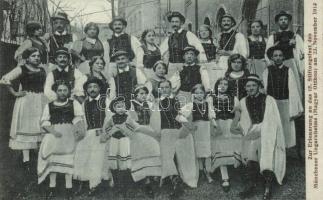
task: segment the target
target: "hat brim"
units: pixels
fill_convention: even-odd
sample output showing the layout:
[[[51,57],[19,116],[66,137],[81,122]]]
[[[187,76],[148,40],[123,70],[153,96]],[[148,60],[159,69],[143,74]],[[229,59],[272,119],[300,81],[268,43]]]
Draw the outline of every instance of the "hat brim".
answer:
[[[290,22],[292,19],[292,15],[288,14],[289,13],[286,13],[282,14],[277,14],[275,17],[275,22],[277,23],[280,17],[282,16],[286,16],[289,20]]]
[[[198,56],[200,52],[196,49],[187,49],[189,50],[184,50],[184,54],[189,51],[193,51],[196,56]]]
[[[126,28],[127,26],[127,21],[123,19],[116,19],[112,20],[109,24],[109,28],[112,30],[114,30],[113,27],[113,23],[116,21],[121,21]]]
[[[111,60],[114,61],[117,57],[122,56],[124,56],[129,57],[128,53],[119,53],[121,54],[113,55],[111,56]]]
[[[263,88],[264,87],[263,83],[259,80],[250,78],[246,78],[245,80],[245,84],[246,86],[247,82],[251,81],[256,82],[259,86]]]
[[[83,89],[86,93],[88,85],[92,83],[94,83],[98,85],[99,85],[101,91],[103,87],[103,84],[101,80],[89,80],[85,82],[83,86]]]
[[[220,19],[220,26],[222,27],[221,23],[223,18],[227,18],[231,19],[231,20],[233,24],[232,26],[235,26],[236,24],[236,20],[231,16],[222,16]]]
[[[60,19],[66,21],[67,23],[71,23],[70,22],[68,19],[61,17],[51,17],[52,22],[53,21],[57,19]]]
[[[171,15],[167,17],[168,21],[171,22],[171,20],[173,17],[177,17],[181,19],[180,20],[184,23],[185,23],[185,19],[186,20],[184,16],[183,15],[179,15],[177,14],[175,15]]]
[[[270,47],[267,51],[266,54],[269,59],[271,59],[273,55],[273,53],[275,50],[279,50],[283,52],[282,48],[281,48],[277,46],[272,46],[274,47]]]

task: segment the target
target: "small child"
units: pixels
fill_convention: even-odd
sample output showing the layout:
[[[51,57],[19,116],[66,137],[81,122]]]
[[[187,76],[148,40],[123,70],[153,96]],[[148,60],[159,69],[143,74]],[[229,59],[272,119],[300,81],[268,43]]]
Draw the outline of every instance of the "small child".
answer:
[[[246,77],[250,74],[248,69],[247,68],[247,62],[245,58],[242,55],[238,54],[234,54],[229,57],[228,62],[228,68],[226,74],[225,72],[225,76],[229,82],[230,87],[232,90],[232,95],[236,96],[239,100],[247,95],[245,88],[244,88],[246,80]]]
[[[113,179],[120,193],[122,189],[122,196],[127,194],[128,183],[125,180],[131,175],[133,180],[137,182],[150,176],[158,176],[161,172],[160,168],[161,164],[160,159],[160,152],[158,143],[154,138],[147,136],[155,134],[154,130],[146,126],[140,125],[132,119],[128,112],[131,106],[131,102],[126,100],[124,97],[120,96],[112,100],[109,107],[110,111],[114,113],[111,118],[106,120],[104,127],[105,132],[101,137],[101,142],[108,142],[108,170],[111,170]],[[152,191],[149,191],[148,195],[152,195]],[[139,158],[146,158],[145,160],[137,159]],[[150,161],[150,163],[144,162],[145,161]]]
[[[193,102],[186,105],[181,109],[181,113],[187,120],[192,122],[196,129],[193,133],[193,135],[195,146],[195,152],[198,160],[199,164],[200,175],[204,174],[210,184],[213,180],[210,175],[211,157],[210,126],[211,121],[215,117],[214,112],[210,112],[209,100],[207,102],[205,89],[202,84],[198,84],[193,87],[191,92],[193,96]]]
[[[56,92],[57,98],[56,100],[46,105],[44,109],[41,121],[41,125],[47,133],[42,140],[38,157],[38,184],[42,183],[49,174],[50,181],[49,185],[50,189],[46,197],[51,198],[54,194],[54,189],[56,186],[56,179],[57,173],[65,174],[67,194],[68,199],[72,199],[72,177],[74,170],[74,161],[75,149],[77,145],[77,141],[83,136],[85,135],[85,127],[83,119],[84,115],[82,107],[77,101],[69,99],[71,88],[70,84],[63,81],[56,81],[51,89]]]
[[[236,129],[240,115],[239,110],[239,102],[238,98],[232,95],[230,88],[229,81],[225,78],[220,78],[216,83],[214,87],[215,92],[212,96],[212,109],[214,109],[216,116],[216,127],[212,139],[211,138],[212,144],[212,171],[219,167],[220,167],[222,178],[222,187],[225,192],[228,192],[230,188],[229,177],[227,169],[227,165],[233,165],[236,167],[240,164],[241,140],[241,135],[234,133],[233,135],[232,131],[236,131]]]

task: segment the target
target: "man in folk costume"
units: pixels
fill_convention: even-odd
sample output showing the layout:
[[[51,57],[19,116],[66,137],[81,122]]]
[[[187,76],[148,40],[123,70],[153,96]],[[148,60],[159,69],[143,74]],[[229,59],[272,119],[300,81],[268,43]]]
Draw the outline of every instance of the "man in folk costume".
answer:
[[[192,127],[190,123],[185,119],[179,115],[180,105],[176,98],[171,93],[172,86],[170,81],[166,80],[161,82],[157,85],[160,91],[160,97],[156,102],[154,109],[159,111],[154,114],[155,124],[153,127],[157,132],[161,134],[161,141],[160,141],[162,165],[162,183],[165,178],[169,178],[172,184],[173,190],[171,194],[171,198],[177,198],[183,193],[182,182],[193,188],[197,187],[198,175],[198,168],[195,156],[194,144],[193,137],[191,133]]]
[[[50,70],[56,69],[55,68],[55,53],[58,48],[63,47],[70,48],[72,44],[72,42],[76,40],[75,36],[67,32],[67,26],[68,26],[70,22],[66,13],[62,12],[58,12],[57,14],[51,17],[53,32],[54,33],[50,35],[49,40],[49,62],[51,63]]]
[[[120,50],[127,52],[130,61],[133,61],[135,64],[134,60],[136,57],[136,53],[137,49],[141,47],[141,43],[140,42],[136,37],[126,33],[125,34],[125,30],[127,26],[127,21],[123,18],[119,17],[115,17],[109,24],[110,29],[114,32],[113,33],[112,38],[107,40],[106,42],[103,42],[104,52],[104,57],[107,63],[116,63],[113,57],[113,55],[118,51],[122,51]],[[111,68],[115,65],[112,64]]]
[[[197,84],[202,84],[207,92],[210,90],[208,72],[206,68],[197,64],[197,57],[200,52],[193,46],[189,45],[184,48],[183,52],[184,62],[183,66],[171,77],[172,86],[174,91],[178,92],[177,94],[177,98],[180,102],[182,107],[183,106],[192,101],[191,89]]]
[[[265,87],[265,91],[275,99],[279,110],[283,126],[283,130],[285,137],[286,148],[292,147],[296,145],[296,136],[295,125],[294,120],[298,117],[302,115],[304,111],[300,94],[297,88],[297,78],[293,72],[291,68],[286,66],[283,61],[284,57],[283,49],[279,46],[275,46],[267,49],[267,56],[273,61],[273,65],[268,66],[265,70],[263,74],[263,79]]]
[[[285,58],[284,65],[290,68],[294,74],[295,79],[297,88],[302,99],[303,97],[303,80],[305,71],[304,64],[304,45],[303,40],[300,35],[290,30],[289,26],[292,20],[292,15],[284,11],[280,11],[275,17],[275,22],[279,25],[279,30],[272,35],[269,36],[266,46],[266,53],[269,48],[273,46],[277,46],[281,48],[283,52]],[[270,63],[270,58],[266,56],[267,61]]]
[[[202,62],[206,62],[207,60],[205,52],[203,47],[198,37],[191,32],[183,29],[182,27],[185,22],[185,17],[180,13],[175,11],[168,16],[168,20],[172,26],[173,32],[171,35],[164,40],[160,47],[161,54],[164,60],[169,60],[165,63],[169,63],[168,68],[168,77],[170,77],[181,67],[184,62],[184,57],[183,59],[184,52],[184,48],[189,45],[193,46],[200,52],[199,61]]]
[[[229,14],[224,14],[220,19],[220,24],[221,32],[218,38],[218,49],[217,54],[218,64],[217,62],[218,68],[219,68],[223,69],[218,71],[219,74],[218,77],[224,77],[226,72],[228,68],[228,59],[230,55],[235,54],[239,54],[246,58],[247,58],[249,54],[249,50],[247,40],[243,34],[239,32],[235,29],[234,28],[236,25],[236,20]]]
[[[147,84],[147,79],[142,70],[135,67],[130,61],[130,56],[128,52],[120,50],[121,51],[116,51],[111,57],[111,59],[115,60],[116,64],[116,67],[110,67],[109,76],[113,78],[115,82],[115,86],[110,86],[111,91],[113,94],[115,90],[115,96],[124,96],[127,102],[131,100],[131,94],[133,90],[137,84]]]
[[[81,73],[78,69],[74,69],[70,64],[70,55],[67,48],[63,47],[61,47],[56,50],[55,55],[55,63],[57,64],[57,68],[51,72],[47,74],[44,90],[44,93],[51,102],[57,98],[57,94],[52,89],[52,85],[58,80],[63,80],[71,85],[72,90],[71,91],[71,97],[77,99],[81,104],[84,100],[84,96],[83,85],[86,81],[87,77]]]
[[[110,180],[111,176],[108,172],[104,174],[103,166],[104,168],[104,160],[106,149],[106,145],[100,142],[100,137],[103,132],[103,124],[108,111],[108,107],[110,100],[105,96],[100,94],[100,90],[104,87],[103,82],[99,79],[95,77],[90,77],[84,84],[84,90],[88,96],[84,102],[83,107],[85,115],[85,119],[87,131],[84,139],[80,141],[76,149],[75,157],[74,178],[81,181],[89,181],[89,187],[90,189],[88,193],[89,196],[93,196],[97,193],[99,184],[101,183],[102,179]],[[80,192],[83,187],[83,183],[81,183],[78,192]]]
[[[267,200],[271,198],[272,187],[272,183],[275,177],[278,183],[281,184],[285,174],[286,166],[286,159],[285,144],[283,130],[279,112],[275,99],[272,97],[259,92],[260,88],[262,84],[260,79],[255,73],[247,77],[246,88],[248,96],[243,98],[240,102],[241,106],[241,114],[240,121],[236,128],[243,131],[242,153],[241,151],[242,161],[245,166],[244,179],[246,181],[244,190],[238,194],[243,199],[253,196],[254,194],[258,177],[259,171],[264,179],[265,190],[262,199]]]
[[[55,91],[58,98],[45,106],[41,120],[41,125],[47,133],[42,140],[38,156],[38,165],[37,169],[38,175],[38,184],[42,183],[49,175],[49,188],[47,198],[53,197],[55,191],[54,190],[56,186],[56,179],[57,173],[65,174],[65,180],[67,195],[68,199],[72,199],[72,177],[74,170],[74,161],[75,149],[79,140],[85,135],[85,128],[83,119],[84,115],[81,105],[77,101],[68,99],[71,89],[70,84],[64,81],[57,81],[53,86],[53,91]]]

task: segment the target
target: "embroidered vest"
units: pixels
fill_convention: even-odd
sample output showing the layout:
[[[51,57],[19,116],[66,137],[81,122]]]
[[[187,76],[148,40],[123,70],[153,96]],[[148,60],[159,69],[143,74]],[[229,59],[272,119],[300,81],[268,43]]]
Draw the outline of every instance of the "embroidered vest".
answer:
[[[183,63],[184,61],[183,57],[184,53],[184,48],[188,46],[188,41],[186,36],[187,32],[188,31],[184,30],[180,33],[174,33],[170,36],[168,41],[169,53],[169,62],[174,63]]]

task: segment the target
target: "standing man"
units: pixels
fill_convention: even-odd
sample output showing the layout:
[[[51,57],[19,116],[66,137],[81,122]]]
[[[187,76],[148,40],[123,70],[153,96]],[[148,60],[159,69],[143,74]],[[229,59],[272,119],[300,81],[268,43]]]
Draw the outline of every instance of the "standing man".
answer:
[[[136,56],[136,50],[141,47],[141,44],[137,38],[126,33],[125,34],[125,29],[127,26],[127,21],[123,18],[119,17],[115,17],[109,25],[110,28],[113,32],[112,38],[107,40],[103,45],[105,49],[104,48],[104,53],[105,61],[108,63],[115,63],[115,61],[112,57],[113,54],[121,50],[127,52],[129,60],[129,61],[133,61]]]
[[[68,26],[70,22],[66,13],[60,12],[57,13],[57,14],[52,17],[51,16],[52,23],[53,33],[49,38],[49,59],[50,63],[55,64],[55,53],[58,48],[63,47],[70,48],[72,44],[72,42],[77,39],[71,35],[73,34],[67,33],[67,26]],[[50,69],[54,69],[52,67],[51,65]]]
[[[69,83],[71,87],[71,90],[69,95],[73,98],[77,100],[81,103],[83,102],[84,98],[83,84],[87,81],[87,77],[81,73],[78,69],[74,69],[70,64],[70,55],[67,48],[63,47],[61,47],[56,50],[55,56],[54,54],[55,62],[56,66],[58,67],[47,75],[44,89],[44,93],[50,101],[56,100],[57,98],[55,91],[53,91],[52,87],[57,80],[62,80]]]
[[[218,50],[217,52],[219,60],[218,61],[218,67],[223,69],[218,71],[218,73],[222,73],[217,77],[223,77],[228,68],[228,59],[230,55],[235,54],[239,54],[243,56],[245,58],[247,58],[249,54],[249,50],[247,40],[243,34],[234,29],[236,25],[236,20],[230,14],[226,14],[221,17],[220,22],[221,34],[220,32],[218,43]]]
[[[242,128],[243,132],[242,150],[241,154],[242,158],[242,162],[245,166],[245,170],[244,174],[246,183],[244,183],[245,187],[243,191],[239,193],[241,199],[249,198],[254,195],[259,172],[261,173],[264,180],[265,188],[263,196],[263,200],[267,200],[271,198],[272,189],[271,188],[276,176],[277,183],[281,184],[285,174],[286,166],[286,159],[285,144],[283,130],[279,112],[275,99],[272,97],[259,92],[261,86],[262,84],[260,79],[255,73],[248,76],[245,88],[249,96],[243,98],[240,102],[241,115],[239,125],[236,125],[238,129]]]
[[[304,71],[304,45],[303,40],[300,35],[290,30],[289,27],[292,20],[292,15],[291,15],[285,11],[280,11],[275,17],[275,22],[279,25],[279,30],[272,35],[269,36],[268,41],[266,47],[266,52],[270,47],[274,46],[278,46],[283,51],[284,57],[284,64],[292,70],[296,79],[297,87],[302,98],[303,95],[303,88],[302,83],[303,85]],[[270,63],[270,58],[266,56],[267,61]]]
[[[191,32],[183,29],[182,27],[185,22],[185,17],[181,13],[174,11],[168,16],[168,20],[172,26],[173,32],[171,35],[164,40],[160,47],[161,54],[164,60],[168,60],[169,65],[168,66],[168,78],[172,76],[182,66],[184,62],[184,48],[189,45],[193,46],[200,52],[199,59],[200,62],[206,62],[207,60],[205,52],[203,47],[198,37]],[[167,54],[168,52],[168,56],[166,56]]]

